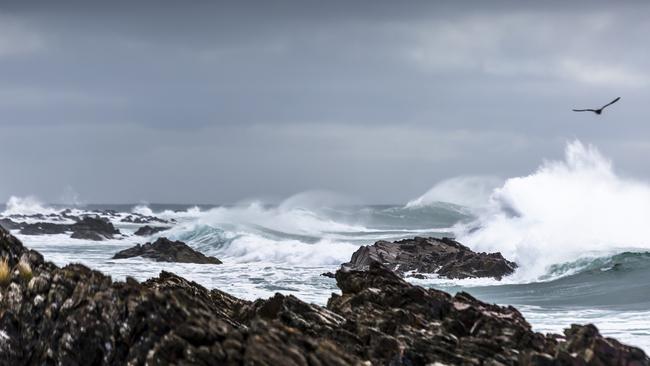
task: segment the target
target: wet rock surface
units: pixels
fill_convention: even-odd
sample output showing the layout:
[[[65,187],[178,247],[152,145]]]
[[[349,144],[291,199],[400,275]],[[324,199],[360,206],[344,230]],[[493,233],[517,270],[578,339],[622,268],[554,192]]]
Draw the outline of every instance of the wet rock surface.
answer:
[[[366,270],[374,262],[380,263],[401,275],[407,272],[416,272],[421,274],[410,274],[414,277],[422,277],[421,273],[434,274],[454,279],[485,277],[492,277],[498,279],[513,273],[517,266],[516,263],[507,260],[499,253],[475,253],[467,247],[449,238],[436,239],[432,238],[415,237],[414,239],[407,239],[393,242],[379,241],[372,245],[359,248],[352,256],[350,262],[341,265],[347,269]]]
[[[153,227],[148,225],[144,225],[146,226],[141,227],[136,231],[135,231],[134,235],[141,236],[150,236],[160,232],[165,231],[170,229],[170,227]]]
[[[99,241],[113,238],[113,236],[121,233],[113,225],[110,221],[96,217],[85,217],[69,227],[72,232],[71,238],[91,240]]]
[[[119,259],[135,257],[139,256],[161,262],[175,262],[186,263],[209,264],[222,264],[220,260],[214,257],[206,256],[199,252],[194,250],[186,244],[180,241],[172,241],[166,238],[158,238],[155,242],[142,245],[139,244],[133,247],[120,251],[113,256],[113,259]]]
[[[342,294],[332,296],[325,307],[306,303],[294,297],[277,294],[269,299],[250,302],[238,299],[218,290],[211,290],[167,272],[142,283],[129,278],[123,282],[113,282],[110,277],[81,265],[74,264],[59,268],[44,260],[39,253],[27,249],[16,239],[0,228],[0,253],[12,267],[21,259],[31,265],[33,276],[28,279],[13,271],[10,283],[0,286],[0,365],[7,365],[291,365],[426,365],[430,364],[463,365],[649,365],[650,361],[642,350],[621,344],[614,339],[602,337],[594,326],[573,325],[562,335],[543,335],[535,332],[515,308],[486,304],[464,293],[451,296],[443,292],[411,285],[377,262],[371,263],[365,271],[339,270],[335,278]]]
[[[128,223],[141,224],[160,223],[165,224],[171,222],[175,222],[175,220],[170,221],[153,216],[150,216],[134,213],[120,220],[121,222]]]

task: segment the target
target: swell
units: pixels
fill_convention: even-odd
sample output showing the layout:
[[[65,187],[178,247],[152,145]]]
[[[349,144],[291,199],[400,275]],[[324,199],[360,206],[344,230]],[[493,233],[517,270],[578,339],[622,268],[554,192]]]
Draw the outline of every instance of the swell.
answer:
[[[433,286],[452,292],[466,290],[483,300],[509,304],[548,307],[597,307],[613,310],[636,311],[646,311],[650,306],[650,282],[646,279],[650,278],[650,252],[624,252],[614,255],[580,260],[552,266],[546,276],[553,279],[529,283],[511,284],[465,287],[447,284],[434,284]]]

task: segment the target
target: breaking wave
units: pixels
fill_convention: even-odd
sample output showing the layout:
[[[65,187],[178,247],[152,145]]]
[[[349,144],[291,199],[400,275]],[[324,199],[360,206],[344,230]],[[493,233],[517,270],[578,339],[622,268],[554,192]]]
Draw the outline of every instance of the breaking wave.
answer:
[[[485,251],[499,251],[506,257],[516,261],[521,266],[514,277],[521,281],[531,281],[551,276],[559,265],[608,256],[624,252],[644,252],[650,250],[650,224],[650,184],[636,180],[619,176],[613,169],[613,164],[594,147],[575,140],[567,145],[564,160],[546,162],[530,175],[508,179],[501,187],[493,191],[485,205],[476,211],[478,218],[470,224],[459,225],[456,231],[459,240],[476,250]]]
[[[21,197],[11,196],[6,203],[5,209],[2,213],[3,216],[18,215],[33,215],[40,214],[45,215],[55,213],[58,211],[44,204],[34,196]]]

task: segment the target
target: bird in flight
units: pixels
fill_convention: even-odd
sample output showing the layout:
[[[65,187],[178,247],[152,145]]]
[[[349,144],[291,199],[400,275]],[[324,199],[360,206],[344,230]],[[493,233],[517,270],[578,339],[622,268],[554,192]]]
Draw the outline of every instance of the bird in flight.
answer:
[[[598,115],[599,115],[603,112],[604,108],[605,108],[615,103],[621,99],[619,96],[612,101],[598,109],[573,109],[574,112],[583,112],[588,111],[596,113]]]

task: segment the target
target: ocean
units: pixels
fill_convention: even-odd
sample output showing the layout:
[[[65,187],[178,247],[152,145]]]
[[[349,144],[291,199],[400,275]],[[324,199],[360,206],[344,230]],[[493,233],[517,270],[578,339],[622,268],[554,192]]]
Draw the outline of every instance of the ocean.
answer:
[[[45,205],[32,198],[12,197],[1,210],[0,218],[18,214],[53,213],[70,207],[78,214],[110,209],[119,212],[111,221],[126,237],[99,242],[71,239],[66,235],[27,236],[14,232],[27,247],[40,251],[47,259],[61,266],[74,262],[81,263],[121,280],[128,276],[141,280],[156,276],[162,270],[171,271],[210,288],[217,288],[244,299],[266,298],[280,292],[322,305],[337,288],[334,280],[320,274],[335,271],[341,263],[348,261],[355,250],[378,240],[395,240],[417,236],[452,237],[476,251],[499,252],[520,265],[516,272],[500,281],[489,279],[450,280],[431,276],[425,279],[407,278],[413,283],[450,292],[465,291],[484,301],[516,306],[538,332],[560,332],[572,323],[593,323],[605,334],[650,352],[650,183],[618,176],[611,162],[594,148],[577,142],[568,143],[564,160],[546,162],[525,176],[502,179],[491,177],[458,177],[441,182],[423,195],[405,203],[391,205],[349,204],[345,198],[326,192],[303,192],[276,204],[254,201],[232,205],[171,205],[149,204],[101,205]],[[215,256],[223,261],[222,265],[159,263],[139,258],[112,260],[113,253],[139,243],[155,240],[156,235],[183,241],[204,254]],[[148,238],[131,235],[142,225],[121,222],[130,212],[176,220],[171,229]]]

